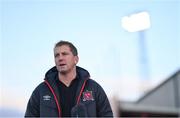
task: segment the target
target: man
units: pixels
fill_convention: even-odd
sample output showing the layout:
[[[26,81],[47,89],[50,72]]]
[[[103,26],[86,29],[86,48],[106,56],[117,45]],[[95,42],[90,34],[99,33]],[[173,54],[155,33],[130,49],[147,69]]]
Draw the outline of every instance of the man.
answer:
[[[75,65],[78,63],[79,58],[78,57],[78,53],[76,47],[71,43],[67,41],[60,41],[55,45],[54,49],[55,67],[51,68],[45,75],[45,79],[33,92],[28,103],[25,115],[25,117],[72,117],[70,116],[77,117],[112,117],[113,115],[108,99],[104,91],[100,85],[90,78],[90,75],[88,71]]]

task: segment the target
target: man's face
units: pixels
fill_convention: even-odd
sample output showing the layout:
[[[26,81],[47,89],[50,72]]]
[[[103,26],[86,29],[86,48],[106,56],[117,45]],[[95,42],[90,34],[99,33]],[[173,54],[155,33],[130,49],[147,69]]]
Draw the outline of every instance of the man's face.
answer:
[[[73,67],[74,69],[78,61],[78,56],[74,56],[71,51],[69,46],[65,45],[61,45],[63,46],[59,46],[54,49],[54,54],[55,62],[58,72],[63,73],[64,73],[64,74],[69,72],[72,71]]]

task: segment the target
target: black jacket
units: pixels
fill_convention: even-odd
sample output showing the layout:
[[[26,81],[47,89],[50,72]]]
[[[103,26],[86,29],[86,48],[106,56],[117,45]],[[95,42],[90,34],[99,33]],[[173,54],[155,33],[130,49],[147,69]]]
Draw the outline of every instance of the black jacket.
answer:
[[[113,115],[108,99],[104,91],[100,85],[93,80],[88,78],[90,77],[89,73],[85,69],[78,67],[76,67],[77,72],[80,77],[80,81],[77,89],[76,96],[76,105],[73,107],[71,112],[72,116],[78,116],[97,117],[112,117]],[[54,67],[48,71],[45,76],[45,81],[40,84],[33,92],[29,100],[26,111],[25,116],[26,117],[61,117],[61,109],[62,109],[59,103],[58,87],[56,86],[55,79],[54,79],[57,73],[58,73],[56,67]]]

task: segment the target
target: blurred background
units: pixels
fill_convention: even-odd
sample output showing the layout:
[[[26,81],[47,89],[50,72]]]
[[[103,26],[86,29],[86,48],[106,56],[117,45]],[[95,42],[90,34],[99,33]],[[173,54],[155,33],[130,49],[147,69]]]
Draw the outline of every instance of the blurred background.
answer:
[[[180,0],[1,0],[0,3],[0,88],[0,116],[24,116],[27,103],[32,92],[39,83],[43,81],[45,72],[54,65],[53,48],[55,43],[60,40],[66,40],[72,42],[78,48],[80,61],[78,65],[88,70],[91,74],[91,78],[98,82],[105,90],[110,100],[113,107],[113,112],[120,117],[120,111],[131,109],[132,111],[134,103],[143,101],[144,97],[151,101],[149,104],[155,103],[156,99],[162,101],[170,96],[176,96],[168,101],[172,100],[173,103],[164,110],[166,113],[179,111],[180,102],[177,101],[180,96],[180,78],[179,74],[180,66]],[[163,92],[156,93],[156,97],[150,100],[145,96],[148,96],[166,84],[167,84],[168,87],[164,87]],[[167,95],[172,91],[165,91],[173,89],[174,95]],[[168,86],[172,79],[175,84]],[[151,110],[158,107],[151,106]],[[175,111],[169,111],[173,107]],[[142,106],[140,109],[147,109]],[[140,114],[142,115],[147,116],[147,114]],[[135,104],[136,108],[137,111],[137,105]]]

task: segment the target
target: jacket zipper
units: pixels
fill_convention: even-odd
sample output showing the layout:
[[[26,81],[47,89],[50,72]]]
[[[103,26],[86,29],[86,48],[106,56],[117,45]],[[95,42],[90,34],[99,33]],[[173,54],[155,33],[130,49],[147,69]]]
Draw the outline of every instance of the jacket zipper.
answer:
[[[77,106],[79,104],[80,98],[84,89],[85,85],[87,81],[87,79],[86,79],[83,84],[80,91],[77,101]]]
[[[58,114],[60,118],[61,116],[61,108],[58,102],[57,96],[56,95],[54,91],[46,79],[45,82],[52,93],[54,97],[58,110]]]

